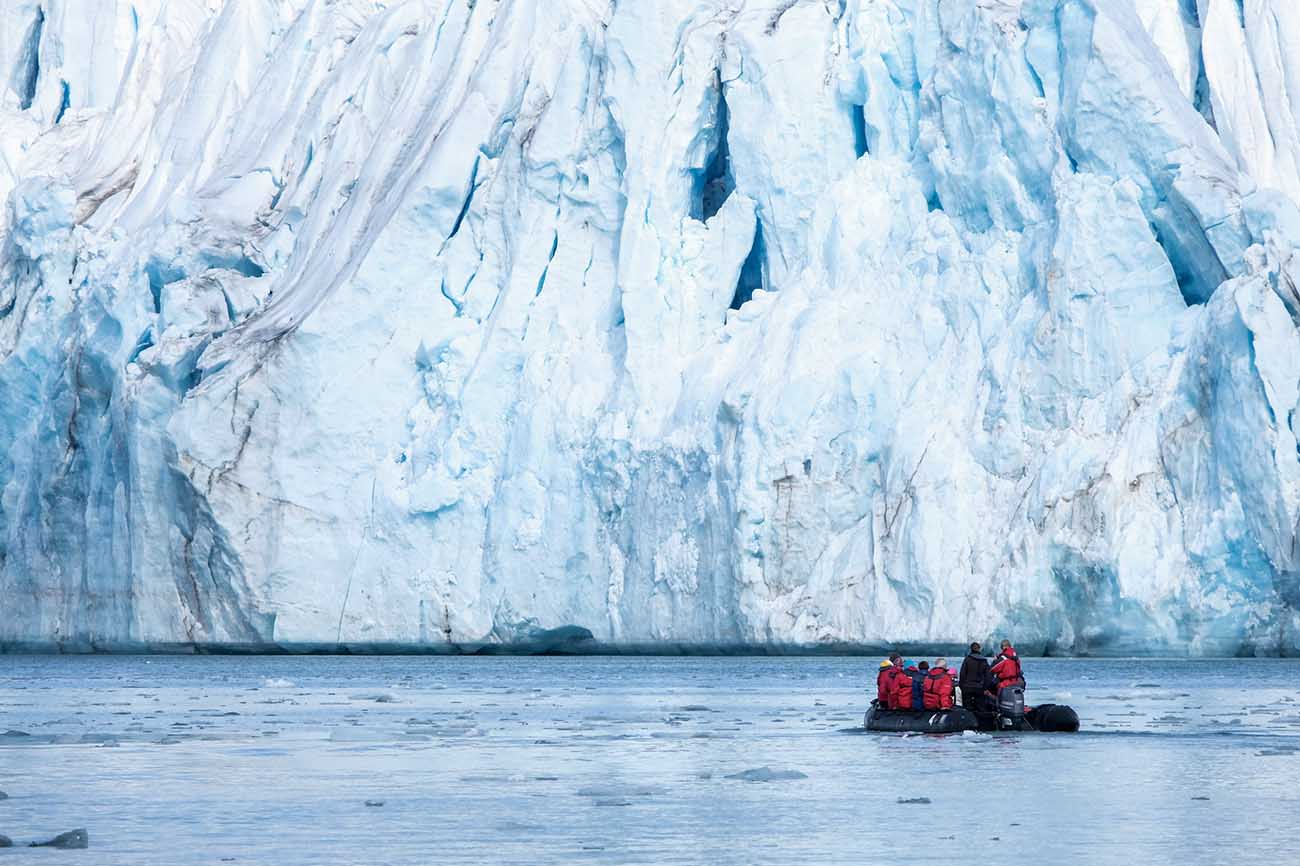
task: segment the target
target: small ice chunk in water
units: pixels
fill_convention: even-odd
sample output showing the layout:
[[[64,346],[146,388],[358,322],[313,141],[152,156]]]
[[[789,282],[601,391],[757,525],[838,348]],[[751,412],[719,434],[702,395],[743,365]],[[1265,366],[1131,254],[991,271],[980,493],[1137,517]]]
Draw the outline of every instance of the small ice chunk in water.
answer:
[[[30,843],[29,847],[48,847],[62,849],[88,849],[88,832],[84,829],[76,829],[62,833],[47,841]]]
[[[295,686],[294,682],[285,678],[273,677],[275,678],[264,678],[262,685],[265,688],[290,688]]]
[[[796,770],[774,770],[766,765],[762,767],[754,768],[726,776],[727,779],[761,782],[806,779],[808,775]]]

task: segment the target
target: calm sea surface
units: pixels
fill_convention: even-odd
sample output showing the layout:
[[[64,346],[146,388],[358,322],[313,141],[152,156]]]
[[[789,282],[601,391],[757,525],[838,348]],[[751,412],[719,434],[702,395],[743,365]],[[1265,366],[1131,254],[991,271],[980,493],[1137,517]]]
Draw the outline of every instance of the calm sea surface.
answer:
[[[0,657],[0,810],[0,832],[21,844],[84,826],[90,835],[89,851],[2,849],[0,863],[195,864],[708,863],[905,864],[960,860],[1060,864],[1300,862],[1296,825],[1300,795],[1300,660],[1098,661],[1026,660],[1030,703],[1069,703],[1080,713],[1084,731],[1075,735],[897,736],[859,731],[876,660],[832,658]]]

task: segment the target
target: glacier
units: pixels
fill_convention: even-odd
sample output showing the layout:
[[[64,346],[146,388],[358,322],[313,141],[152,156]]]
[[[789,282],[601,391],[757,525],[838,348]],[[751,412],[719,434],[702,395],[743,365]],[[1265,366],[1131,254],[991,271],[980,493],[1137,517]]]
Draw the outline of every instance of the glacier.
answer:
[[[950,644],[1007,634],[1025,650],[1053,654],[1285,654],[1300,651],[1300,448],[1294,423],[1300,392],[1300,7],[1287,0],[6,0],[0,29],[0,647],[68,649],[384,646],[456,651],[589,633],[599,647],[801,649]]]

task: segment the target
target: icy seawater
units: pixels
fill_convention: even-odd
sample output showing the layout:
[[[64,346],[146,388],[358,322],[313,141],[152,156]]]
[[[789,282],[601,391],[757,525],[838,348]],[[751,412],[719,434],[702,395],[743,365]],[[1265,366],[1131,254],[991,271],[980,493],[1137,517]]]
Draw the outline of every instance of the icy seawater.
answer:
[[[1026,661],[1031,703],[1066,702],[1079,710],[1084,730],[1076,735],[884,735],[860,731],[876,660],[828,658],[0,657],[0,820],[0,832],[21,845],[84,826],[91,850],[0,849],[0,863],[214,864],[647,863],[838,863],[958,861],[1009,862],[1026,857],[1091,864],[1293,862],[1292,825],[1300,799],[1299,661]]]

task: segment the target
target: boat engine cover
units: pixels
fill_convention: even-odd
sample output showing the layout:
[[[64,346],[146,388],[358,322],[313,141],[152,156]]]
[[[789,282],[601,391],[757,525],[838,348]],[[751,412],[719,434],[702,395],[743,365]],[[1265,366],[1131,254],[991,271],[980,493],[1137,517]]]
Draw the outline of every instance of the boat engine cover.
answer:
[[[1019,686],[1009,686],[1000,690],[998,696],[998,707],[1000,715],[1013,720],[1018,720],[1024,717],[1025,713],[1024,690]]]

